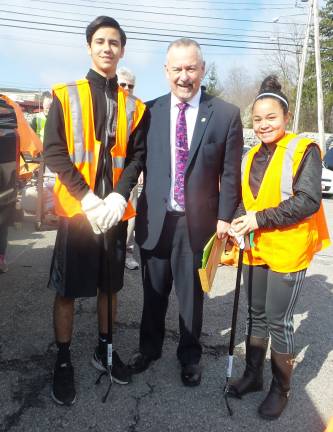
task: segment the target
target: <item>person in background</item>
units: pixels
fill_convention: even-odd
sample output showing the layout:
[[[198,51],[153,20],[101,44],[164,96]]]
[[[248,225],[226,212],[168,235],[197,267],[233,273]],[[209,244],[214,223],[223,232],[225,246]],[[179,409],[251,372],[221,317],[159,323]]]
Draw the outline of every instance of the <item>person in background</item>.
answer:
[[[17,168],[18,136],[16,132],[17,128],[17,119],[14,108],[9,103],[8,98],[0,94],[0,176],[1,180],[0,189],[0,274],[8,272],[8,266],[5,258],[8,240],[8,226],[12,224],[14,219],[16,199],[16,178]]]
[[[36,219],[41,221],[45,216],[45,220],[56,222],[56,219],[54,213],[54,204],[53,189],[55,182],[56,174],[51,172],[49,168],[44,163],[43,159],[42,157],[39,167],[37,185],[37,190],[33,186],[29,191],[33,197],[36,193],[36,202],[35,206],[36,215]],[[52,95],[48,90],[42,93],[41,101],[42,103],[42,110],[33,117],[31,124],[32,127],[43,143],[44,139],[44,132],[47,119],[52,100]],[[41,214],[45,212],[45,215]]]
[[[125,265],[129,270],[139,269],[139,264],[134,257],[134,238],[135,218],[133,218],[128,221],[127,240],[127,245]],[[129,95],[133,95],[135,84],[136,79],[134,74],[128,69],[124,67],[122,67],[117,70],[118,84],[127,91],[128,91]],[[139,191],[139,187],[142,182],[142,175],[140,175],[138,183],[131,191],[130,199],[134,208],[136,209]]]
[[[171,43],[168,48],[165,69],[171,92],[148,103],[150,117],[147,138],[147,153],[144,171],[144,185],[138,201],[136,228],[136,241],[140,247],[144,293],[144,303],[140,331],[139,351],[131,358],[130,366],[135,374],[147,369],[152,361],[161,357],[165,330],[165,320],[170,292],[174,283],[179,305],[179,316],[180,338],[177,351],[177,356],[181,366],[181,380],[185,386],[198,386],[201,381],[201,369],[200,362],[202,351],[200,340],[203,310],[203,295],[198,274],[204,246],[215,232],[221,238],[226,236],[241,197],[240,182],[240,171],[243,136],[239,109],[219,98],[210,96],[200,89],[205,72],[205,64],[199,44],[192,39],[182,38]]]
[[[31,122],[31,126],[33,130],[34,130],[41,140],[43,143],[44,139],[44,131],[47,118],[52,101],[52,96],[50,92],[47,91],[42,93],[42,111],[36,114],[33,118]]]
[[[230,384],[229,394],[239,398],[248,393],[263,390],[263,370],[269,338],[271,338],[271,368],[273,377],[269,391],[258,410],[260,416],[269,420],[277,419],[284,410],[288,400],[295,353],[293,316],[295,307],[303,285],[307,269],[315,253],[327,247],[330,243],[326,222],[322,205],[321,178],[322,167],[320,150],[317,144],[311,139],[288,133],[286,129],[290,116],[288,99],[283,92],[276,76],[268,76],[263,82],[255,99],[252,110],[253,130],[261,142],[250,150],[245,156],[242,163],[242,199],[243,215],[236,218],[231,225],[233,232],[238,236],[254,233],[251,248],[244,252],[243,279],[248,301],[247,333],[246,344],[246,366],[243,376]]]
[[[17,190],[16,185],[18,179],[24,180],[32,178],[34,167],[26,164],[22,155],[27,154],[34,158],[42,151],[42,143],[25,118],[21,108],[18,104],[5,95],[0,94],[0,200],[0,273],[5,273],[8,269],[5,257],[8,241],[8,226],[12,224],[17,216],[16,207]]]
[[[46,125],[44,141],[44,158],[50,169],[58,174],[54,190],[56,212],[60,219],[50,272],[49,287],[55,291],[54,312],[55,339],[58,349],[53,378],[52,397],[59,405],[72,405],[76,399],[73,365],[71,361],[70,348],[73,330],[74,306],[75,298],[97,296],[98,325],[99,329],[98,343],[92,358],[93,367],[105,372],[107,366],[108,290],[112,288],[113,320],[116,315],[117,293],[123,286],[127,230],[127,220],[136,214],[129,200],[131,189],[136,185],[138,177],[143,168],[145,153],[145,106],[140,100],[129,95],[117,82],[116,70],[118,62],[124,55],[126,36],[116,19],[100,15],[86,27],[87,50],[91,58],[91,68],[85,78],[68,84],[60,84],[53,87],[53,100]],[[112,355],[112,376],[114,381],[120,384],[129,384],[132,375],[115,350]]]

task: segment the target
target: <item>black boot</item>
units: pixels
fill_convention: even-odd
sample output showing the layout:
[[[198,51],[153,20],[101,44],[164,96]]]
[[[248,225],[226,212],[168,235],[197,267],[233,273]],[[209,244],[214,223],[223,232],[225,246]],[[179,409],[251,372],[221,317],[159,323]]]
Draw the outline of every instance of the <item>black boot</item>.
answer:
[[[242,377],[231,382],[228,389],[228,395],[239,398],[248,393],[260,391],[263,389],[263,371],[268,342],[267,338],[250,337],[246,347],[246,367]]]
[[[273,377],[268,395],[266,397],[259,407],[258,412],[261,417],[270,420],[276,419],[280,416],[287,404],[290,387],[290,383],[293,367],[293,362],[294,356],[290,354],[277,353],[271,349],[271,365]]]

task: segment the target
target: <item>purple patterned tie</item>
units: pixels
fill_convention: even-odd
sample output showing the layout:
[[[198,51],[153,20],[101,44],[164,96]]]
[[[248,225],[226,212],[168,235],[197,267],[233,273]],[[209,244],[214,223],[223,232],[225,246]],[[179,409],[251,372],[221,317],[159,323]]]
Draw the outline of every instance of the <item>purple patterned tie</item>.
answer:
[[[180,103],[176,105],[179,109],[176,124],[176,132],[175,155],[175,177],[174,194],[174,198],[178,205],[184,209],[184,178],[185,168],[188,157],[189,152],[188,148],[187,133],[187,127],[186,123],[185,110],[190,106],[186,103]]]

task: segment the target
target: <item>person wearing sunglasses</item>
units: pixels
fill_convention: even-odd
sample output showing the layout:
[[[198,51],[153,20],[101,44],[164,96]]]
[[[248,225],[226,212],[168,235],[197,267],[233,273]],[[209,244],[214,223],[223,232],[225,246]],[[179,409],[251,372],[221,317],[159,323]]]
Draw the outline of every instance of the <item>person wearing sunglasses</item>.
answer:
[[[126,90],[127,90],[130,95],[133,95],[133,91],[134,91],[136,77],[135,76],[130,70],[124,67],[117,69],[118,82],[119,86],[120,86]]]

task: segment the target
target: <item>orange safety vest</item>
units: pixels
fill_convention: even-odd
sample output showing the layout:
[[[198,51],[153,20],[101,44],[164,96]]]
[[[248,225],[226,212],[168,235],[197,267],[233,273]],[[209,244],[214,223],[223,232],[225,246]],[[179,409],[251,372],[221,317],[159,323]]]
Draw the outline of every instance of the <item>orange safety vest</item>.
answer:
[[[299,271],[308,267],[315,253],[331,245],[322,203],[320,209],[314,214],[293,225],[279,228],[267,229],[259,229],[254,231],[254,246],[244,253],[244,263],[251,265],[267,265],[271,270],[283,273]],[[260,211],[267,208],[276,207],[284,200],[290,198],[293,194],[293,179],[301,162],[306,149],[313,140],[291,134],[287,134],[277,143],[277,147],[266,171],[256,199],[252,194],[249,183],[249,175],[254,156],[260,148],[260,144],[251,149],[242,161],[242,191],[244,206],[247,211]]]
[[[17,156],[17,175],[22,179],[29,179],[33,176],[33,171],[39,167],[39,164],[29,163],[27,165],[20,154],[21,153],[29,153],[33,158],[43,151],[42,150],[43,146],[41,141],[37,135],[34,131],[30,126],[28,122],[25,118],[22,110],[18,103],[15,102],[5,95],[1,94],[1,99],[5,100],[15,111],[16,116],[17,120],[17,128],[18,140],[19,146]]]
[[[70,158],[89,186],[92,191],[94,189],[101,142],[96,139],[94,123],[94,116],[92,100],[88,79],[82,79],[69,84],[60,84],[53,87],[53,92],[59,100],[63,109],[66,139]],[[111,150],[113,177],[113,185],[116,185],[124,169],[127,152],[127,146],[130,135],[138,125],[145,110],[145,105],[138,99],[127,94],[120,86],[118,89],[117,124],[115,143]],[[67,188],[57,177],[54,188],[55,198],[55,212],[60,216],[71,217],[82,212],[80,201],[70,194]],[[137,214],[129,201],[122,220],[126,220]]]
[[[328,423],[327,426],[327,427],[324,432],[333,432],[333,416]]]

